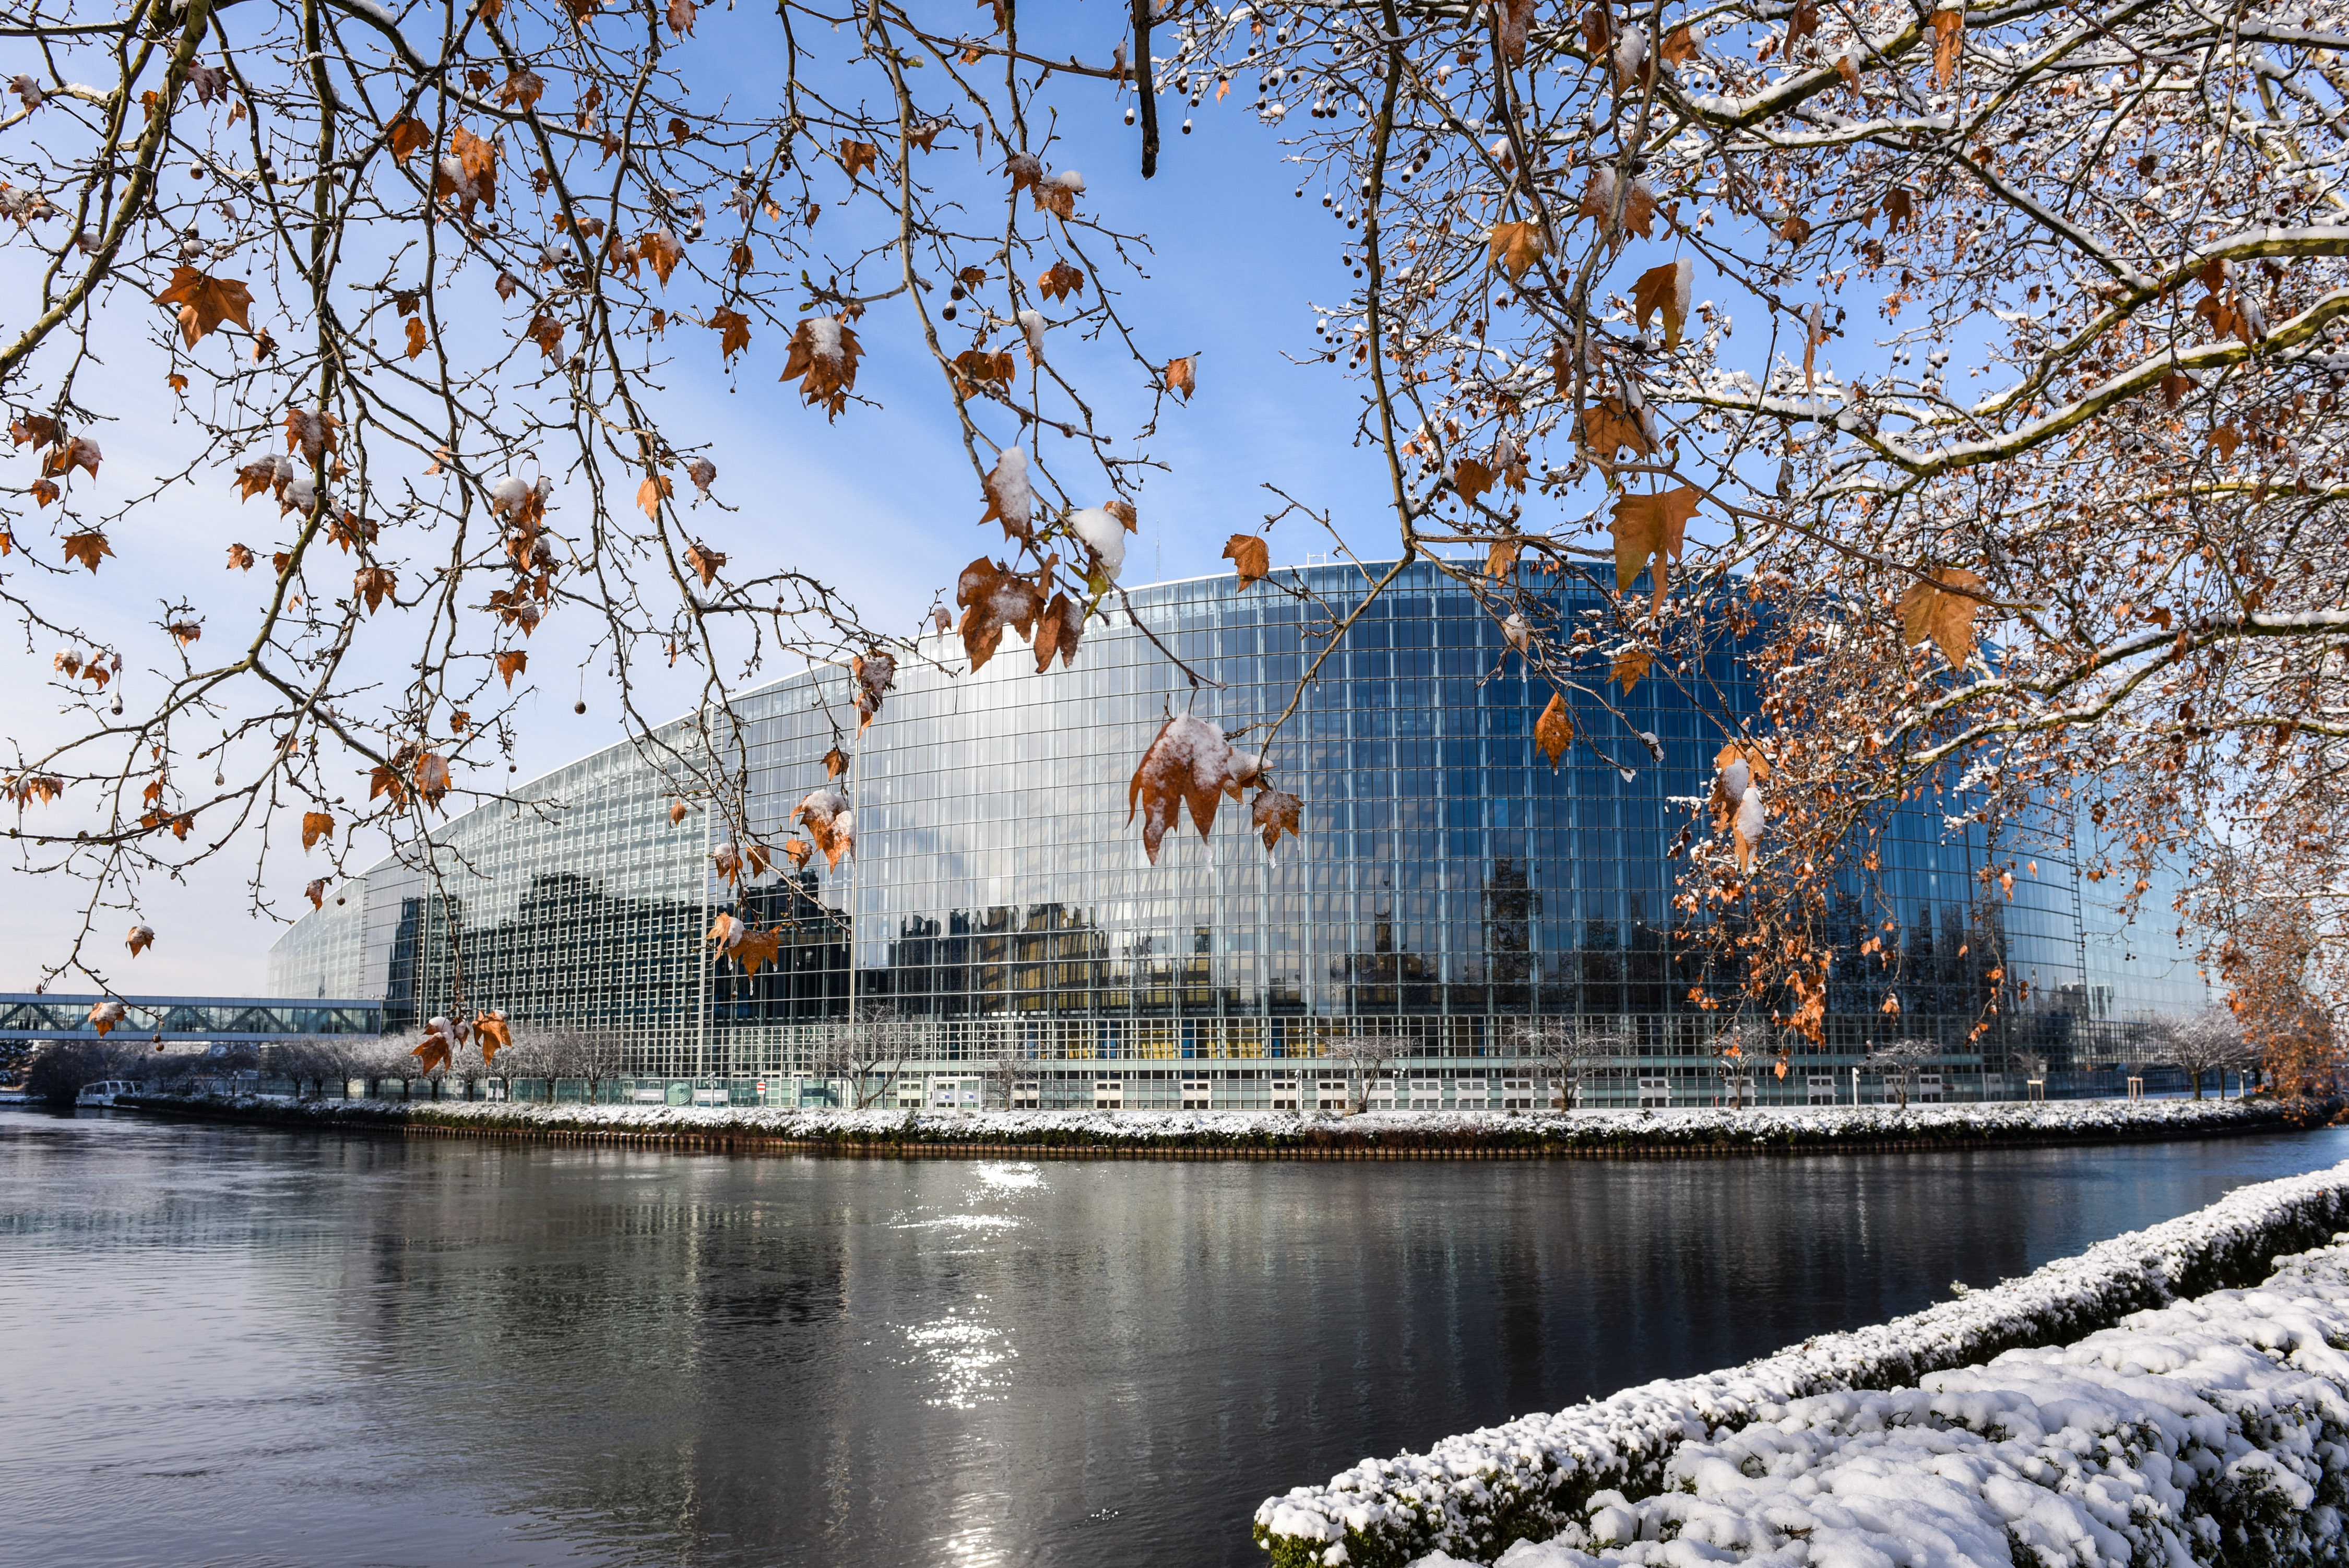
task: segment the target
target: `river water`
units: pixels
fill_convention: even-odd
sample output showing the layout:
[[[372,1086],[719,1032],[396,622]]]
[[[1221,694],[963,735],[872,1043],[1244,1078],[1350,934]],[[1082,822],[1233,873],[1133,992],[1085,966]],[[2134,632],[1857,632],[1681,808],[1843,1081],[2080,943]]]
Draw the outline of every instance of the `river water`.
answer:
[[[2349,1159],[2343,1131],[2071,1150],[1671,1162],[1344,1164],[910,1161],[653,1153],[239,1129],[0,1110],[0,1563],[36,1564],[440,1564],[1209,1565],[1260,1563],[1247,1524],[1264,1495],[1449,1433],[1649,1379],[1732,1365],[1815,1333],[1899,1314],[2205,1203],[2230,1187]]]

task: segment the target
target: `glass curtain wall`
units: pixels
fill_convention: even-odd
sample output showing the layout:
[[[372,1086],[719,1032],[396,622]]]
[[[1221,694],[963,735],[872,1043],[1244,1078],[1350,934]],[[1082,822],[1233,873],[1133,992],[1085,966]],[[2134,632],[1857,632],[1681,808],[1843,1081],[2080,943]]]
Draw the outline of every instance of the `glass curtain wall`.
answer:
[[[1387,1093],[1441,1104],[1531,1103],[1515,1026],[1531,1016],[1617,1020],[1632,1050],[1590,1085],[1585,1103],[1702,1103],[1723,1091],[1713,1041],[1723,1022],[1690,993],[1717,980],[1675,925],[1671,842],[1708,784],[1722,730],[1669,680],[1647,679],[1616,705],[1663,757],[1590,700],[1573,698],[1579,745],[1553,770],[1531,739],[1551,687],[1526,674],[1469,597],[1420,565],[1372,607],[1323,666],[1267,759],[1275,779],[1303,799],[1302,835],[1268,855],[1233,800],[1204,842],[1185,820],[1152,866],[1127,816],[1129,775],[1164,718],[1186,711],[1231,730],[1279,712],[1318,646],[1312,629],[1356,603],[1365,578],[1352,567],[1311,567],[1243,589],[1228,575],[1133,590],[1142,619],[1201,680],[1198,686],[1130,624],[1091,628],[1073,665],[1040,675],[1015,638],[974,676],[952,636],[927,636],[861,737],[844,671],[814,671],[754,693],[718,743],[751,777],[753,834],[779,845],[833,746],[851,755],[854,857],[735,891],[713,876],[708,813],[669,823],[670,785],[626,745],[518,790],[541,804],[482,807],[438,834],[446,896],[417,872],[388,862],[279,942],[274,985],[383,998],[390,1027],[410,1027],[457,995],[532,1024],[625,1031],[652,1074],[778,1078],[816,1070],[820,1045],[844,1027],[887,1027],[905,1080],[984,1078],[989,1102],[1273,1104],[1324,1099],[1332,1037],[1386,1033],[1409,1042]],[[2081,1069],[2122,1057],[2145,1017],[2178,1004],[2091,913],[2063,833],[1997,855],[2036,869],[1994,892],[1983,830],[1913,809],[1889,824],[1874,873],[1834,911],[1829,1038],[1743,1092],[1772,1102],[1849,1095],[1849,1067],[1893,1032],[1940,1040],[1953,1092],[2016,1091],[2021,1056]],[[709,960],[698,939],[722,908],[787,932],[781,963],[752,977]],[[1756,711],[1738,668],[1725,655],[1699,672],[1715,712]]]

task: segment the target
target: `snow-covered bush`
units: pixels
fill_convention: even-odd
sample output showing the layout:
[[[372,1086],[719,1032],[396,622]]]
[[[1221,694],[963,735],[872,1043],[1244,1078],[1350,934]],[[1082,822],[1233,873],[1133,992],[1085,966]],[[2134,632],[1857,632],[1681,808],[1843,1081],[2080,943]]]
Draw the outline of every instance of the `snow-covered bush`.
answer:
[[[1834,1392],[1763,1408],[1739,1431],[1679,1445],[1663,1465],[1664,1491],[1640,1500],[1601,1491],[1547,1544],[1520,1540],[1498,1557],[1498,1568],[1575,1568],[1716,1560],[1804,1564],[2014,1564],[2016,1568],[2136,1568],[2138,1564],[2329,1563],[2349,1557],[2340,1529],[2349,1493],[2349,1234],[2331,1247],[2284,1259],[2266,1284],[2145,1312],[2067,1346],[2012,1351],[1987,1364],[1930,1375],[1917,1387],[1887,1392]],[[1457,1562],[1434,1555],[1422,1568]]]
[[[1375,1111],[1354,1116],[1283,1111],[800,1109],[396,1099],[284,1109],[289,1113],[327,1121],[400,1121],[572,1132],[734,1134],[820,1144],[1017,1145],[1039,1148],[1189,1148],[1238,1151],[1295,1150],[1380,1151],[1494,1150],[1569,1154],[1620,1150],[1713,1151],[2175,1136],[2282,1125],[2290,1112],[2273,1101],[2094,1100],[1894,1107],[1550,1111]]]
[[[1562,1553],[1613,1547],[1619,1561],[1691,1563],[1777,1552],[1774,1563],[2034,1562],[2034,1557],[1922,1548],[1892,1556],[1812,1552],[1819,1531],[1903,1531],[1899,1513],[1947,1481],[1980,1490],[1989,1510],[2013,1506],[2050,1541],[2092,1542],[2098,1555],[2048,1559],[2088,1568],[2129,1528],[2183,1528],[2213,1562],[2198,1518],[2265,1544],[2225,1560],[2256,1562],[2336,1520],[2310,1513],[2296,1527],[2285,1512],[2339,1507],[2349,1379],[2325,1333],[2349,1339],[2341,1291],[2342,1255],[2286,1265],[2257,1307],[2230,1306],[2240,1292],[2170,1308],[2166,1325],[2227,1317],[2241,1335],[2183,1341],[2169,1327],[2147,1330],[2123,1348],[2098,1331],[2187,1296],[2265,1278],[2274,1258],[2327,1240],[2349,1219],[2349,1163],[2328,1171],[2241,1189],[2208,1208],[1901,1319],[1814,1340],[1734,1369],[1637,1387],[1577,1407],[1447,1439],[1425,1453],[1361,1463],[1320,1487],[1299,1487],[1259,1506],[1254,1532],[1278,1567],[1392,1568],[1433,1557],[1533,1568],[1586,1562]],[[2100,1421],[2090,1391],[2130,1419],[2079,1439],[2064,1462],[2003,1445]],[[2066,1535],[2056,1502],[2011,1488],[1998,1464],[2050,1498],[2070,1497],[2113,1535]],[[2190,1366],[2209,1389],[2189,1398],[2162,1378]],[[1795,1506],[1830,1480],[1847,1490],[1814,1507],[1806,1527]],[[2292,1361],[2289,1377],[2251,1364],[2272,1348]],[[2113,1562],[2180,1563],[2151,1546]],[[2147,1455],[2170,1459],[2164,1492]],[[2280,1302],[2309,1281],[2307,1307]],[[2144,1504],[2116,1465],[2144,1478]],[[1710,1540],[1743,1532],[1751,1550]],[[1887,1499],[1855,1512],[1846,1496]],[[1521,1542],[1557,1542],[1534,1557]]]

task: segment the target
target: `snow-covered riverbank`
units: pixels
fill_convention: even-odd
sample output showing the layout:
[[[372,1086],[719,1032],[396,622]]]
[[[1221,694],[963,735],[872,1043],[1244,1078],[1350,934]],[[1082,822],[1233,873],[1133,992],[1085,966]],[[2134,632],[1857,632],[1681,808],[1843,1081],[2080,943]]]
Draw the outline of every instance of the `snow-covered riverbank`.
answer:
[[[1185,1150],[1224,1153],[1592,1154],[1693,1153],[1851,1149],[2193,1136],[2308,1125],[2310,1109],[2264,1100],[2095,1100],[1894,1107],[1547,1112],[1371,1112],[1354,1116],[1296,1112],[1044,1111],[891,1111],[439,1101],[247,1099],[141,1099],[140,1108],[324,1125],[389,1126],[406,1123],[453,1130],[778,1142],[817,1147],[931,1150],[1012,1148],[1103,1152]]]
[[[1447,1439],[1426,1453],[1363,1462],[1320,1487],[1300,1487],[1259,1507],[1255,1532],[1278,1568],[1344,1563],[1360,1568],[1493,1563],[1516,1568],[1754,1561],[1782,1568],[1853,1564],[2128,1564],[2332,1563],[2344,1553],[2341,1511],[2349,1496],[2349,1163],[2331,1171],[2243,1189],[2208,1208],[1891,1323],[1818,1338],[1731,1371],[1659,1383]]]

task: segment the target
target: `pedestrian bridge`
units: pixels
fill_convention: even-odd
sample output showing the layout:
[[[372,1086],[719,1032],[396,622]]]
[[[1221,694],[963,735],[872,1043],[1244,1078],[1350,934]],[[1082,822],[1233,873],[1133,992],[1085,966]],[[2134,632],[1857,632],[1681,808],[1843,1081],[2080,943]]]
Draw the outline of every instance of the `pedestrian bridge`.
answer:
[[[127,1015],[114,1026],[113,1035],[161,1039],[165,1043],[267,1043],[290,1037],[319,1036],[374,1036],[383,1032],[383,1003],[373,1000],[213,997],[70,995],[55,994],[0,993],[0,1040],[53,1040],[98,1037],[98,1029],[89,1016],[92,1006],[108,999],[122,1002]]]

